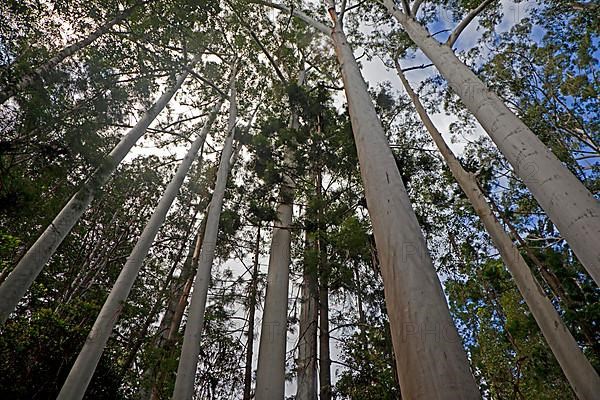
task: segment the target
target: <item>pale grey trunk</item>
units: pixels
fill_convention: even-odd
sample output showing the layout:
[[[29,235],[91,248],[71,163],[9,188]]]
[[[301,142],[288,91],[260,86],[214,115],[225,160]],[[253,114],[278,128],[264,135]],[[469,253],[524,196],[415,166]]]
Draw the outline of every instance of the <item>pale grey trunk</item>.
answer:
[[[285,366],[288,301],[290,253],[294,189],[295,185],[291,177],[285,172],[280,189],[277,211],[277,220],[274,225],[272,236],[267,277],[267,285],[259,345],[256,388],[255,393],[256,400],[284,399],[285,386]],[[285,166],[290,168],[293,164],[291,150],[287,147],[284,162]],[[290,119],[289,127],[294,130],[299,128],[298,117],[294,112]],[[303,71],[298,80],[299,85],[303,84],[304,76]]]
[[[496,218],[491,208],[486,201],[474,175],[465,171],[444,140],[427,114],[419,99],[417,94],[413,91],[400,68],[399,64],[396,64],[399,76],[420,117],[450,169],[452,174],[470,201],[485,227],[517,285],[545,338],[575,392],[580,399],[591,400],[597,397],[600,392],[600,379],[592,366],[581,351],[577,343],[561,319],[559,315],[539,284],[517,248]]]
[[[414,400],[455,399],[479,399],[480,395],[459,337],[450,315],[441,285],[428,252],[424,238],[410,202],[388,142],[355,58],[333,10],[329,10],[335,25],[332,36],[342,74],[363,182],[381,265],[386,303],[390,321],[392,338],[403,397]]]
[[[124,266],[100,312],[59,394],[58,399],[70,400],[83,398],[83,397],[104,349],[145,258],[157,234],[165,219],[169,209],[177,195],[190,168],[204,142],[211,125],[215,118],[221,105],[220,100],[210,114],[200,133],[191,146],[165,191]]]
[[[306,257],[303,274],[301,310],[299,324],[298,354],[297,365],[297,385],[296,400],[317,400],[317,329],[318,307],[318,285],[316,277],[316,269],[313,265],[307,264],[313,257]],[[315,242],[311,232],[306,232],[306,251],[314,250],[315,246]]]
[[[560,232],[596,283],[600,285],[600,247],[597,242],[600,235],[600,204],[585,187],[514,113],[463,63],[456,56],[450,47],[440,44],[425,28],[412,18],[408,18],[395,7],[392,0],[383,0],[386,7],[396,17],[415,44],[420,48],[436,67],[465,105],[474,115],[514,169],[516,174],[528,188]]]
[[[113,18],[97,28],[86,37],[79,41],[66,47],[32,72],[20,77],[14,85],[7,87],[0,92],[0,104],[2,104],[16,94],[30,86],[39,79],[45,77],[60,63],[67,58],[89,45],[101,36],[108,32],[112,27],[130,16],[134,12],[137,7],[151,1],[138,1],[133,5],[120,13]]]
[[[330,275],[327,252],[327,247],[323,237],[325,222],[323,216],[322,202],[323,198],[322,189],[322,174],[320,166],[316,174],[316,193],[318,205],[316,212],[317,218],[317,234],[316,247],[318,255],[318,264],[319,284],[318,297],[319,319],[319,384],[320,400],[331,400],[332,394],[331,367],[330,334],[329,309],[329,285]],[[320,133],[320,125],[318,130]]]
[[[237,114],[235,79],[235,72],[233,71],[230,86],[230,105],[228,125],[228,135],[225,141],[220,161],[215,187],[209,207],[205,231],[189,309],[188,315],[172,400],[191,400],[193,396],[196,370],[200,351],[200,343],[204,321],[204,316],[214,257],[220,217],[230,167],[232,162],[233,144]]]
[[[249,296],[248,313],[248,324],[246,350],[245,364],[244,383],[243,400],[251,400],[252,369],[253,355],[253,348],[255,333],[255,320],[259,274],[259,264],[261,237],[261,223],[259,222],[257,229],[257,233],[255,245],[255,251],[253,263],[253,269],[252,278]]]
[[[149,126],[168,103],[187,77],[189,73],[186,69],[177,79],[174,85],[170,87],[142,117],[138,123],[126,134],[93,174],[86,181],[76,194],[68,202],[22,258],[0,287],[0,327],[8,317],[42,269],[91,203],[99,189],[107,182],[109,178],[134,145],[144,134]],[[198,57],[193,60],[192,67],[200,58]]]
[[[157,349],[166,349],[166,355],[162,355],[161,358],[146,368],[142,374],[144,383],[140,389],[138,396],[140,400],[150,399],[155,400],[159,399],[164,380],[165,374],[171,374],[168,369],[161,367],[162,361],[166,358],[170,357],[174,350],[175,336],[179,329],[195,273],[198,263],[198,259],[206,225],[206,218],[204,218],[189,249],[188,255],[184,264],[179,278],[172,288],[169,302],[159,326],[159,334],[153,342],[153,346]]]

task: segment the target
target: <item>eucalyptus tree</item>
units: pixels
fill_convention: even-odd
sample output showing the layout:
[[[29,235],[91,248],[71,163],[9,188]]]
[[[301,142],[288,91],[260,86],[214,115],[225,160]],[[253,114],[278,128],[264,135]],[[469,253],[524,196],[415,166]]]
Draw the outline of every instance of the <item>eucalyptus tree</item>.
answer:
[[[167,43],[172,40],[173,33],[190,35],[189,28],[195,24],[206,22],[211,15],[217,13],[218,5],[215,1],[205,2],[201,7],[196,2],[187,0],[176,0],[168,2],[157,2],[153,0],[135,0],[127,2],[123,10],[118,10],[119,4],[106,4],[93,2],[89,5],[74,10],[66,5],[61,5],[54,8],[45,23],[56,24],[56,20],[61,20],[77,32],[78,29],[89,29],[87,24],[81,22],[87,18],[96,18],[104,12],[111,16],[80,39],[58,50],[48,50],[52,56],[37,65],[26,65],[28,57],[22,57],[33,50],[26,50],[25,54],[9,54],[10,59],[16,59],[9,65],[8,78],[0,92],[0,105],[15,95],[21,93],[38,82],[46,80],[62,62],[73,57],[96,43],[98,39],[106,35],[120,34],[117,26],[121,24],[128,26],[134,31],[140,26],[147,30],[152,29],[155,37],[162,35],[162,42]],[[176,29],[157,25],[156,16],[161,15],[170,17]],[[23,9],[37,7],[29,4],[24,4],[20,6],[7,6],[10,15],[24,13]],[[78,19],[73,16],[81,13],[81,9],[88,9],[91,15],[83,15]],[[115,12],[114,5],[119,12]],[[132,40],[139,39],[132,36]],[[44,6],[37,5],[38,9]]]
[[[344,10],[338,15],[333,2],[327,2],[328,10],[334,25],[332,29],[300,12],[281,5],[266,4],[292,13],[322,32],[331,35],[342,73],[366,196],[376,240],[381,256],[387,306],[390,314],[391,328],[400,382],[403,392],[411,398],[479,398],[479,392],[469,368],[467,358],[451,319],[445,299],[418,223],[408,197],[394,158],[353,53],[347,42],[342,26]],[[446,338],[442,343],[429,339],[418,331],[425,330],[431,322]]]
[[[411,99],[422,121],[446,162],[452,174],[457,181],[475,209],[495,245],[498,249],[507,268],[511,273],[519,290],[540,327],[542,332],[578,397],[582,399],[593,399],[600,390],[600,378],[592,366],[581,351],[577,343],[563,322],[518,250],[495,216],[491,208],[487,203],[474,175],[466,171],[452,152],[428,115],[418,96],[411,87],[400,65],[396,60],[396,68],[400,79],[408,95]]]
[[[258,358],[257,380],[255,394],[257,399],[279,398],[284,396],[285,376],[285,364],[289,277],[290,254],[294,191],[295,183],[289,175],[285,174],[279,190],[279,203],[277,207],[277,219],[274,224],[269,255],[269,263],[267,279],[267,285],[261,330]],[[299,125],[298,116],[292,113],[288,126],[289,130],[297,130]],[[291,155],[288,149],[284,162],[288,168],[292,165]],[[297,83],[302,84],[305,72],[301,72]]]
[[[229,102],[230,104],[226,138],[221,155],[221,159],[213,193],[206,218],[206,228],[204,232],[197,270],[188,316],[172,399],[191,399],[194,392],[195,375],[200,351],[200,340],[204,324],[204,316],[215,250],[220,217],[229,171],[237,154],[238,148],[234,156],[233,151],[233,143],[236,130],[237,117],[236,80],[236,64],[231,73]]]
[[[199,151],[203,147],[206,137],[221,106],[221,102],[219,100],[212,111],[198,136],[194,141],[178,168],[146,226],[127,261],[124,266],[98,316],[82,350],[74,364],[69,375],[62,388],[58,398],[65,399],[83,398],[87,387],[112,331],[147,254],[169,210],[179,191],[187,174]]]
[[[416,0],[411,10],[406,0],[400,7],[392,0],[383,0],[382,2],[390,14],[396,18],[412,41],[431,61],[465,105],[480,123],[513,168],[516,174],[529,189],[569,244],[583,265],[596,282],[600,285],[600,250],[595,243],[600,231],[600,204],[583,184],[578,180],[525,124],[505,104],[494,92],[490,91],[484,83],[454,53],[452,47],[457,37],[465,27],[489,3],[484,1],[458,24],[446,42],[442,44],[416,19],[421,2]]]
[[[16,313],[2,328],[0,338],[1,369],[0,390],[3,397],[18,399],[36,397],[55,398],[85,340],[110,287],[135,243],[160,196],[160,192],[166,185],[165,180],[173,171],[157,157],[140,157],[120,166],[114,179],[108,183],[104,193],[85,214],[44,271],[32,286],[27,297],[20,303]],[[147,291],[155,285],[156,257],[148,263],[140,283],[130,295],[131,300],[124,310],[119,326],[97,368],[97,372],[86,393],[95,398],[113,398],[125,395],[122,387],[131,384],[130,378],[122,375],[118,367],[126,347],[123,343],[146,316],[148,300],[154,301],[154,294]],[[155,247],[156,253],[163,260],[171,258],[168,252],[158,251]],[[163,229],[171,236],[175,231],[173,223]],[[173,241],[167,242],[168,237],[161,237],[162,246],[173,245]],[[34,217],[25,213],[22,219]]]
[[[90,204],[101,187],[105,184],[116,168],[146,131],[149,126],[166,106],[188,76],[189,70],[185,69],[175,81],[159,98],[154,104],[141,118],[136,125],[125,134],[119,143],[111,152],[96,171],[86,180],[84,184],[62,209],[46,229],[26,253],[22,257],[16,266],[10,273],[0,287],[0,323],[4,323],[19,301],[47,262]],[[199,60],[198,56],[189,67],[192,68]]]

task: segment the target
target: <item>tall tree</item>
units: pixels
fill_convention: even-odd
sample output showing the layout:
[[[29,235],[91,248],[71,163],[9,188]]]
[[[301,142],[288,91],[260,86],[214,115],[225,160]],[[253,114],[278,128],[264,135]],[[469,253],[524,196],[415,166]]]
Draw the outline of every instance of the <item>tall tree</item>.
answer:
[[[296,398],[299,400],[317,400],[317,343],[318,311],[318,284],[315,251],[314,233],[306,231],[305,252],[303,266],[303,271],[300,320],[299,321],[298,356],[296,369],[297,371],[297,385]]]
[[[173,84],[160,97],[155,103],[141,118],[138,122],[121,140],[102,163],[100,167],[86,180],[84,184],[62,209],[52,222],[24,255],[2,284],[0,288],[0,326],[4,323],[8,317],[42,269],[91,203],[95,196],[136,143],[144,134],[150,125],[165,107],[183,83],[189,74],[190,69],[185,69]],[[199,60],[201,56],[197,56],[188,68],[192,68]]]
[[[245,359],[244,382],[244,389],[243,400],[251,400],[252,369],[255,320],[259,275],[259,262],[261,238],[261,225],[260,220],[257,228],[255,248],[250,288],[248,295],[248,319],[247,338]]]
[[[104,349],[145,258],[168,212],[180,189],[187,174],[199,151],[203,146],[209,130],[221,106],[221,102],[218,100],[197,138],[195,139],[168,186],[121,272],[100,312],[84,346],[73,366],[70,373],[59,394],[58,399],[79,399],[83,397]]]
[[[194,391],[195,376],[200,350],[200,338],[202,334],[206,304],[215,250],[220,217],[229,171],[232,165],[233,142],[236,131],[237,113],[236,84],[236,68],[235,64],[231,73],[229,100],[230,104],[226,138],[223,148],[215,185],[206,220],[206,227],[201,248],[200,259],[194,283],[194,288],[190,304],[182,349],[178,367],[173,396],[174,400],[188,400],[192,398]]]
[[[62,49],[58,53],[31,72],[19,77],[18,81],[5,88],[0,91],[0,105],[9,99],[17,93],[26,89],[37,80],[42,79],[55,67],[64,60],[91,44],[102,35],[107,33],[117,24],[131,16],[137,8],[154,0],[138,0],[131,6],[120,12],[115,16],[98,27],[84,38]]]
[[[503,260],[538,324],[540,328],[575,392],[580,399],[593,399],[600,390],[600,378],[581,350],[531,271],[525,260],[495,216],[478,184],[475,176],[465,170],[450,149],[428,115],[418,96],[411,87],[398,61],[395,62],[398,75],[418,114],[446,162],[452,174],[468,198],[484,225],[493,242],[500,252]]]
[[[341,69],[356,144],[369,212],[381,261],[387,307],[389,315],[400,384],[404,395],[413,399],[446,398],[476,399],[480,397],[468,364],[467,358],[452,320],[425,242],[392,153],[355,58],[345,36],[341,20],[336,11],[334,2],[327,2],[328,10],[334,25],[331,35]],[[437,340],[438,335],[444,336],[444,340]],[[433,328],[435,335],[428,334]]]
[[[285,359],[287,339],[287,322],[288,302],[290,254],[294,191],[295,184],[289,172],[285,172],[279,190],[279,203],[277,207],[277,219],[274,225],[271,242],[265,299],[259,346],[256,389],[254,394],[258,400],[284,397],[285,385]],[[293,157],[290,147],[285,150],[284,161],[285,167],[289,169],[293,166]],[[297,130],[299,126],[298,115],[293,110],[288,126],[289,130]],[[304,67],[300,72],[297,82],[299,87],[303,84],[305,77]]]
[[[402,12],[392,0],[382,0],[385,7],[400,23],[410,38],[432,62],[466,106],[471,111],[511,165],[517,175],[529,189],[569,244],[592,278],[600,285],[600,248],[596,244],[596,239],[600,234],[600,204],[589,191],[560,161],[522,121],[505,105],[503,101],[482,82],[454,53],[451,46],[466,24],[459,24],[446,43],[442,44],[436,39],[414,18],[418,9],[412,13],[406,5]],[[464,21],[468,23],[472,18],[469,14]]]

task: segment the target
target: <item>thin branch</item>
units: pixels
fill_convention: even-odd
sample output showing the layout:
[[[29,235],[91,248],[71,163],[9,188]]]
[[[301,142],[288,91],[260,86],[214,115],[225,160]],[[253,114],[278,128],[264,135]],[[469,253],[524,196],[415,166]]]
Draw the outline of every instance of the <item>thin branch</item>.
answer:
[[[415,0],[414,2],[411,10],[410,13],[411,16],[416,17],[420,7],[424,1],[425,0]]]
[[[344,9],[342,13],[344,14],[363,5],[367,0],[363,0],[361,1],[360,1],[356,4],[348,7]]]
[[[227,2],[240,23],[248,32],[265,55],[274,69],[278,77],[285,86],[288,82],[288,79],[284,76],[274,58],[271,54],[262,43],[258,37],[251,28],[238,13],[235,8],[229,0]]]
[[[181,65],[188,73],[201,81],[205,83],[215,90],[221,97],[226,98],[229,96],[225,93],[219,88],[211,81],[203,77],[199,74],[194,71],[190,67],[185,65]]]
[[[407,16],[410,16],[411,11],[408,2],[408,0],[401,0],[402,7],[404,12]]]
[[[421,65],[410,67],[402,69],[402,72],[407,72],[412,70],[423,69],[428,68],[434,65],[435,64],[421,64]]]
[[[344,22],[343,21],[344,16],[346,11],[347,1],[348,0],[342,0],[339,17],[340,23]]]
[[[495,0],[484,0],[481,4],[466,15],[464,19],[460,22],[451,34],[448,39],[446,43],[449,47],[452,47],[458,38],[459,36],[475,17],[479,15],[485,8]]]
[[[261,0],[252,0],[253,3],[267,6],[281,10],[289,13],[297,17],[316,29],[329,36],[331,32],[331,28],[324,24],[310,17],[304,13],[300,11],[296,10],[284,5]]]

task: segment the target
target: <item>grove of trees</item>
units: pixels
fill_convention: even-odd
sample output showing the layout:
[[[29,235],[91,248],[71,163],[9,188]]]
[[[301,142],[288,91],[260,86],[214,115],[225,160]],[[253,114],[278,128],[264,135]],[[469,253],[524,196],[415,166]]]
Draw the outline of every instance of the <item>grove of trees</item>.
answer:
[[[403,0],[203,0],[8,0],[0,3],[0,399],[255,399],[259,400],[406,399],[597,399],[600,394],[600,56],[600,9],[595,1]]]

